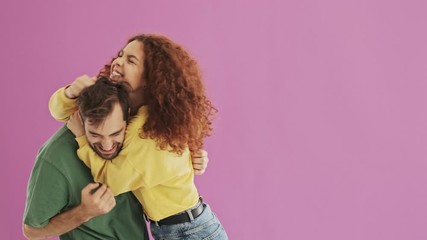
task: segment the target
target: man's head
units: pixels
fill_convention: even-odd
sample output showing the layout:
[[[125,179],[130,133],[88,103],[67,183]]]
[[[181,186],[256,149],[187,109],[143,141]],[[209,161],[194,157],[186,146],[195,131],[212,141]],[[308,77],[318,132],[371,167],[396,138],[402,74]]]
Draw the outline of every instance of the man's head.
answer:
[[[117,156],[123,144],[126,126],[129,116],[128,92],[127,86],[122,83],[113,82],[105,78],[101,78],[93,85],[83,90],[77,100],[87,139],[90,145],[96,153],[105,159],[110,160]]]

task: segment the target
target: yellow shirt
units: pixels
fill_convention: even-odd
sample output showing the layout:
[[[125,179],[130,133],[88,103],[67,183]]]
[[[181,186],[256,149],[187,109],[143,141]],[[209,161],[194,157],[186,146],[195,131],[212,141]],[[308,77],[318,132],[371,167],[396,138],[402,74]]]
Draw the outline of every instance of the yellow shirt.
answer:
[[[115,196],[131,190],[143,206],[148,217],[153,220],[157,221],[183,211],[192,207],[197,203],[199,196],[194,183],[194,172],[190,155],[190,151],[187,148],[182,155],[166,150],[160,150],[153,139],[143,139],[138,136],[147,117],[147,107],[141,107],[136,116],[132,118],[126,129],[125,139],[122,150],[117,157],[112,160],[105,160],[100,157],[94,152],[88,143],[85,136],[80,137],[76,139],[80,147],[78,151],[79,158],[90,168],[96,182],[105,183],[112,191]]]
[[[70,99],[66,97],[65,92],[66,87],[59,88],[51,97],[49,103],[49,109],[51,114],[56,120],[61,121],[66,121],[74,112],[78,110],[78,107],[75,99]]]
[[[182,155],[163,150],[159,150],[156,145],[155,141],[151,139],[140,139],[139,134],[147,116],[147,111],[146,107],[142,107],[131,121],[127,127],[123,149],[116,158],[111,161],[100,158],[90,147],[85,136],[80,137],[76,139],[80,147],[78,154],[84,163],[90,168],[95,181],[107,184],[116,196],[117,195],[131,190],[137,198],[142,204],[149,218],[157,221],[169,216],[185,210],[193,206],[197,203],[199,195],[194,184],[194,172],[191,161],[190,154],[187,148]],[[56,91],[51,97],[49,103],[49,109],[53,117],[59,121],[66,121],[78,108],[75,99],[70,99],[65,96],[65,86]]]

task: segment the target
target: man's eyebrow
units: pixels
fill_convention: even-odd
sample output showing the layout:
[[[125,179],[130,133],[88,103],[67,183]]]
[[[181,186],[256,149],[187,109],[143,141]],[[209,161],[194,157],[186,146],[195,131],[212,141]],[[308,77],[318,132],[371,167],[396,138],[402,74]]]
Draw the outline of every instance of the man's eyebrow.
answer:
[[[93,135],[101,136],[100,135],[100,134],[89,130],[88,132]]]
[[[109,135],[111,136],[116,135],[123,131],[123,128],[121,128],[121,129],[117,131],[112,133],[112,134]]]
[[[116,135],[123,131],[123,126],[122,128],[108,135],[111,136]],[[89,130],[88,132],[93,135],[101,136],[101,134],[94,132]]]

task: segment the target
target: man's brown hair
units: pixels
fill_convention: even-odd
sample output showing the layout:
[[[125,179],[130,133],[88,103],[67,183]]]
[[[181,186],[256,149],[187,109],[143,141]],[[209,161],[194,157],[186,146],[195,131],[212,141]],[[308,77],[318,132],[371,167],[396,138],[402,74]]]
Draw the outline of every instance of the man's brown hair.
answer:
[[[77,100],[77,103],[79,107],[81,117],[84,122],[87,119],[90,125],[97,126],[104,121],[107,116],[113,111],[113,107],[115,103],[119,103],[121,105],[123,113],[123,119],[128,123],[129,115],[129,102],[128,86],[123,82],[114,82],[104,77],[99,78],[95,84],[84,89],[80,94]]]

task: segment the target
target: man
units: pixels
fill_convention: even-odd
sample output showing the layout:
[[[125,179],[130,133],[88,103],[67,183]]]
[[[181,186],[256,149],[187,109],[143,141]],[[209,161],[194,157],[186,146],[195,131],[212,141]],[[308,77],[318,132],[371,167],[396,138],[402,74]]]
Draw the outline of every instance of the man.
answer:
[[[94,183],[90,171],[77,157],[78,146],[72,134],[65,125],[52,136],[39,152],[30,179],[28,187],[26,207],[24,215],[24,235],[29,239],[42,239],[61,235],[60,239],[148,239],[143,213],[141,206],[131,193],[125,193],[115,198],[104,184],[98,188],[98,184]]]
[[[110,190],[104,185],[93,183],[93,178],[90,171],[77,156],[78,146],[72,133],[64,126],[45,143],[39,152],[29,181],[23,229],[24,235],[29,239],[41,239],[60,235],[60,239],[148,239],[142,207],[130,191],[119,195],[114,198]],[[110,141],[110,146],[94,144],[94,148],[99,155],[108,158],[113,158],[120,150],[121,145],[116,141]]]

